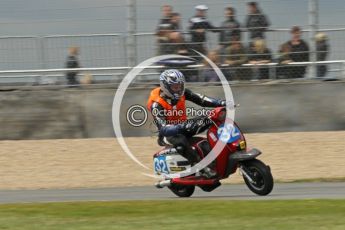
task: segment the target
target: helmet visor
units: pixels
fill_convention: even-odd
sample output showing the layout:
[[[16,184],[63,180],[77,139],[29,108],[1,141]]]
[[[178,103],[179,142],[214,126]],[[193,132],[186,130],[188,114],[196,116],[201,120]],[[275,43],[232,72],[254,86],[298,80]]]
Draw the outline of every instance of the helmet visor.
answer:
[[[184,83],[174,83],[170,85],[170,90],[172,94],[177,96],[180,97],[184,94]]]

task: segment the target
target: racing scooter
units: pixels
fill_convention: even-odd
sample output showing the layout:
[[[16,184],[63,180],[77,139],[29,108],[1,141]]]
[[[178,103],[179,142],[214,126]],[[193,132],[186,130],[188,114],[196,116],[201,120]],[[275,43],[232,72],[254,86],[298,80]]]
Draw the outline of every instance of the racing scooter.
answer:
[[[199,172],[180,177],[175,177],[169,176],[180,172],[187,171],[192,167],[186,158],[181,155],[179,147],[166,146],[154,155],[154,168],[155,174],[164,177],[154,185],[158,188],[168,187],[173,193],[179,197],[190,197],[194,192],[196,185],[204,191],[209,193],[221,185],[220,181],[227,178],[238,170],[243,177],[245,183],[250,190],[255,194],[263,196],[267,195],[272,191],[274,183],[270,167],[256,158],[261,154],[261,151],[255,148],[249,149],[244,136],[237,124],[226,117],[226,107],[219,107],[214,109],[209,117],[203,117],[198,119],[199,130],[207,130],[206,138],[200,137],[193,137],[191,145],[193,149],[197,151],[201,159],[205,158],[210,152],[216,144],[218,140],[224,142],[224,147],[214,161],[208,167],[215,171],[218,175],[214,178],[208,178]],[[227,118],[229,122],[224,122]]]

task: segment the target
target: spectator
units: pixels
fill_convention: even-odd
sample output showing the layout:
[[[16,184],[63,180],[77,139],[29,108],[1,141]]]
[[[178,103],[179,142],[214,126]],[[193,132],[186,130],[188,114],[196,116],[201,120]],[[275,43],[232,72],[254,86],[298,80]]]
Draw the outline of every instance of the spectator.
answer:
[[[245,48],[240,41],[236,41],[238,42],[232,42],[230,46],[226,48],[225,52],[226,56],[225,64],[228,64],[230,68],[227,69],[226,74],[231,80],[243,80],[248,79],[248,76],[251,76],[250,71],[247,70],[249,69],[241,66],[246,63],[247,63],[248,59],[246,54],[246,50]]]
[[[182,31],[181,21],[181,17],[179,13],[173,12],[175,13],[172,13],[170,22],[171,24],[171,28],[173,31],[180,32]]]
[[[253,45],[249,52],[249,63],[254,65],[252,69],[253,71],[253,79],[268,79],[269,77],[269,67],[265,66],[266,65],[260,66],[260,64],[267,64],[271,62],[272,61],[272,57],[271,52],[266,46],[265,40],[261,39],[259,39],[254,41]]]
[[[291,30],[291,34],[292,36],[291,40],[287,42],[288,47],[289,45],[290,53],[290,57],[293,62],[308,62],[309,60],[309,48],[307,43],[302,39],[301,38],[301,30],[298,26],[294,26]],[[294,78],[303,78],[305,74],[307,65],[300,65],[298,66],[294,66],[291,69],[293,77]]]
[[[240,23],[236,20],[235,15],[235,9],[231,7],[227,7],[225,10],[225,16],[226,20],[222,23],[221,27],[221,30],[219,38],[219,43],[222,48],[225,48],[230,45],[231,42],[234,41],[236,42],[241,40],[240,34],[241,35],[240,27]]]
[[[169,47],[166,46],[169,42],[169,37],[173,26],[171,21],[172,15],[172,6],[168,5],[163,5],[161,9],[162,11],[162,17],[160,20],[156,30],[156,33],[159,46],[159,54],[167,54],[170,52]]]
[[[279,51],[278,63],[281,64],[286,65],[284,64],[288,64],[292,62],[293,62],[290,56],[290,51],[291,53],[289,45],[286,43],[285,43],[281,45]]]
[[[208,8],[206,5],[199,5],[195,7],[196,11],[196,15],[192,18],[190,20],[190,25],[189,29],[191,34],[191,41],[194,45],[192,47],[196,50],[202,53],[207,53],[207,50],[204,43],[206,42],[206,32],[207,30],[211,30],[213,32],[219,32],[218,28],[215,27],[207,20],[206,15]]]
[[[316,42],[317,60],[318,61],[325,61],[327,58],[329,51],[329,46],[327,41],[328,39],[326,34],[324,33],[318,33],[315,38]],[[317,67],[317,77],[323,77],[326,75],[327,71],[327,65],[323,64],[318,64]]]
[[[182,48],[179,46],[185,45],[184,43],[184,39],[181,32],[181,19],[180,14],[175,12],[174,14],[172,11],[172,7],[168,5],[163,5],[162,10],[163,17],[160,21],[160,24],[158,25],[157,32],[159,47],[159,54],[163,55],[164,54],[169,54],[178,53],[178,51]]]
[[[80,68],[79,62],[77,57],[79,54],[79,48],[77,47],[70,47],[69,50],[69,55],[67,58],[66,65],[65,63],[66,68]],[[67,81],[69,85],[78,85],[79,83],[78,79],[76,77],[78,73],[77,71],[67,71],[66,75]]]
[[[220,28],[219,43],[219,50],[221,58],[221,62],[224,62],[225,58],[226,49],[229,45],[230,47],[231,42],[235,42],[240,41],[240,32],[241,34],[240,28],[240,24],[235,18],[235,9],[231,7],[227,7],[226,9],[225,7],[225,17],[226,19],[222,24]]]
[[[258,3],[254,2],[250,2],[247,4],[248,8],[248,14],[246,20],[246,28],[248,29],[249,33],[250,40],[251,42],[255,40],[256,39],[265,39],[265,32],[269,26],[270,24],[268,18],[263,14],[259,8]]]
[[[280,78],[291,78],[293,77],[292,66],[286,66],[290,63],[293,62],[290,55],[290,48],[288,44],[286,43],[285,43],[281,45],[279,51],[279,56],[277,61],[279,65],[278,64],[277,74],[279,77]]]
[[[182,31],[181,22],[181,18],[179,13],[172,13],[171,24],[171,31],[169,35],[169,44],[171,47],[169,48],[169,52],[171,53],[184,55],[188,55],[188,48],[183,35],[181,31]]]
[[[180,32],[178,32],[174,31],[169,34],[169,39],[167,44],[166,45],[166,51],[170,54],[184,54],[187,52],[188,54],[188,49],[183,37],[182,37]]]
[[[217,73],[215,71],[210,65],[207,61],[204,61],[204,65],[205,65],[201,73],[201,78],[206,82],[219,82],[220,80]],[[213,50],[208,53],[207,57],[218,66],[220,66],[220,59],[217,51],[215,50]]]

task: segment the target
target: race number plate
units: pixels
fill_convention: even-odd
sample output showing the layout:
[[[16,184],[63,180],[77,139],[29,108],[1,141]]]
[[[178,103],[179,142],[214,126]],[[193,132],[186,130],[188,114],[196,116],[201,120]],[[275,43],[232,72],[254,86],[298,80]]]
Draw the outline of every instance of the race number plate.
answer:
[[[241,134],[239,129],[234,125],[230,123],[231,124],[221,125],[218,129],[217,134],[219,139],[223,142],[227,143],[231,143],[235,141],[236,141],[241,138]]]
[[[154,160],[154,169],[157,174],[169,174],[169,172],[166,162],[166,156],[164,155],[160,155],[162,156],[155,157]]]

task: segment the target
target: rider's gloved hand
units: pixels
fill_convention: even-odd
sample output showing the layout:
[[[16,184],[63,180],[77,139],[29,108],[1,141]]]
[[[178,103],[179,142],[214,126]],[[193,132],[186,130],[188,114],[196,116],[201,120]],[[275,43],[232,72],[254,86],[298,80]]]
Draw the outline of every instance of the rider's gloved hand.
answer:
[[[234,109],[236,106],[233,101],[228,101],[222,100],[221,102],[221,106],[222,106],[226,107],[230,109]]]

